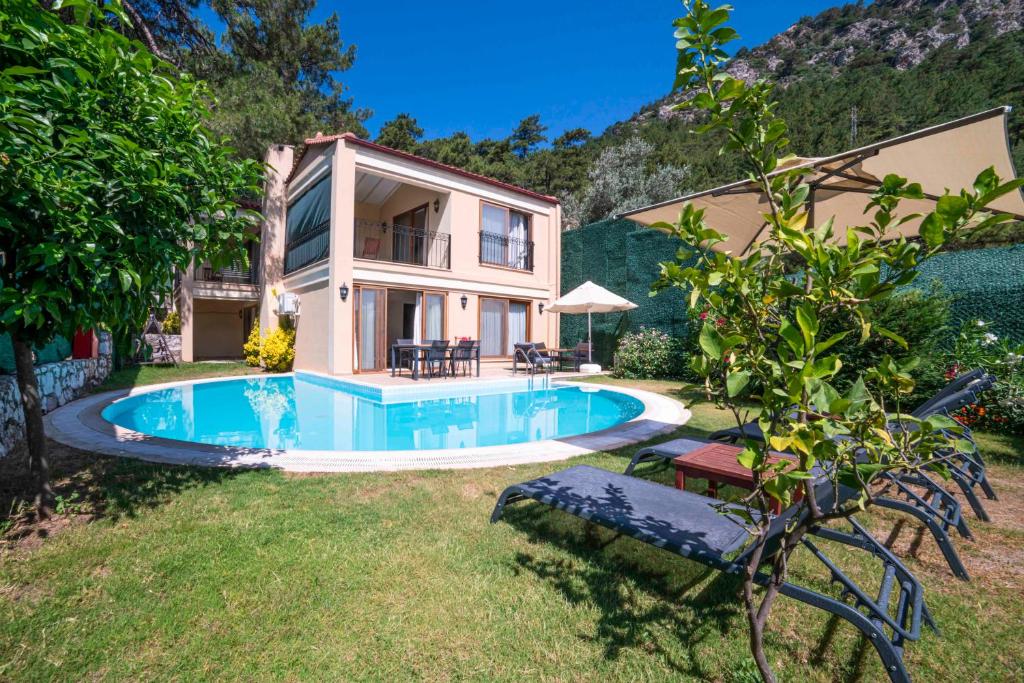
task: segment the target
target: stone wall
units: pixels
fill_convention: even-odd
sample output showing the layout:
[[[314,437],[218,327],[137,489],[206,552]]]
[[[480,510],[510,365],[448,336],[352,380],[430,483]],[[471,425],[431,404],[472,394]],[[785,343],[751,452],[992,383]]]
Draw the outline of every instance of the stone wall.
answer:
[[[99,384],[109,375],[112,363],[112,342],[109,333],[100,333],[98,357],[90,359],[68,360],[36,366],[36,374],[40,389],[44,412],[48,412],[82,396]],[[24,440],[24,421],[16,379],[13,375],[1,375],[0,380],[0,457],[4,457]]]

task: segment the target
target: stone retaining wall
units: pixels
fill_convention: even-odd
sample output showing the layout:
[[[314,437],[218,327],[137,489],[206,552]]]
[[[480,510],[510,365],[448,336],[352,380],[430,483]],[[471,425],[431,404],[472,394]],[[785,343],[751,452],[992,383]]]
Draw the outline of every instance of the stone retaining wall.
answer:
[[[68,360],[36,366],[36,374],[39,385],[44,412],[48,412],[82,396],[101,383],[110,373],[112,362],[112,342],[109,333],[100,333],[98,358]],[[0,457],[6,456],[24,440],[24,420],[16,378],[12,375],[1,375],[0,380]]]

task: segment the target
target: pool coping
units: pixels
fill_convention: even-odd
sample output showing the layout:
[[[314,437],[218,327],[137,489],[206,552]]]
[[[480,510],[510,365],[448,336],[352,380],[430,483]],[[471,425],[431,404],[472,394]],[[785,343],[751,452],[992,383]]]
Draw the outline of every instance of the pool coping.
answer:
[[[64,445],[114,456],[133,458],[150,462],[211,467],[272,468],[294,472],[358,472],[481,468],[563,460],[597,451],[611,450],[639,443],[673,431],[687,422],[691,415],[682,403],[668,397],[639,389],[563,380],[552,381],[554,385],[592,386],[597,389],[617,392],[641,400],[645,411],[630,421],[599,431],[570,437],[507,445],[446,449],[367,451],[337,451],[249,448],[211,445],[151,436],[115,425],[101,417],[102,410],[119,399],[177,386],[238,379],[254,379],[260,376],[242,375],[163,383],[101,393],[74,401],[44,416],[48,437]],[[399,397],[426,398],[435,392],[418,387],[386,387]],[[471,386],[476,388],[489,383],[509,385],[510,379],[474,381]],[[348,384],[350,379],[319,375]]]

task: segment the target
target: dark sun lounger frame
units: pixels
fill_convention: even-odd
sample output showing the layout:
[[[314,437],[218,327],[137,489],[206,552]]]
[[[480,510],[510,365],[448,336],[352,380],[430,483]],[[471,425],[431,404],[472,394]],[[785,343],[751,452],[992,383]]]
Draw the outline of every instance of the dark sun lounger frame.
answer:
[[[743,576],[750,549],[742,549],[750,538],[735,518],[719,512],[720,501],[645,480],[586,466],[576,466],[551,475],[510,486],[500,495],[491,517],[491,523],[499,521],[507,505],[531,499],[728,574]],[[831,581],[842,587],[840,599],[788,581],[779,586],[780,593],[838,617],[857,628],[877,652],[892,682],[909,683],[910,679],[902,658],[906,642],[920,639],[922,622],[938,632],[925,604],[921,584],[893,553],[873,537],[852,517],[849,532],[815,525],[801,542],[803,547],[814,555],[828,571]],[[824,539],[867,551],[882,564],[883,575],[875,598],[841,570],[811,538]],[[769,528],[764,568],[777,548],[787,524],[801,507],[796,505],[774,519]],[[819,487],[820,503],[827,509],[832,506],[829,486]],[[761,586],[768,582],[769,574],[759,569],[755,579]]]
[[[875,496],[873,502],[878,506],[907,513],[921,521],[929,530],[954,575],[964,580],[969,580],[969,575],[949,536],[949,528],[955,528],[962,536],[973,538],[962,516],[959,502],[946,490],[925,477],[908,474],[897,476],[890,473],[885,476],[897,497]],[[684,455],[712,441],[693,438],[682,438],[640,449],[635,453],[624,474],[631,475],[639,464],[650,462],[662,462],[671,463],[674,458]],[[914,485],[929,488],[929,494],[923,497],[913,489]]]

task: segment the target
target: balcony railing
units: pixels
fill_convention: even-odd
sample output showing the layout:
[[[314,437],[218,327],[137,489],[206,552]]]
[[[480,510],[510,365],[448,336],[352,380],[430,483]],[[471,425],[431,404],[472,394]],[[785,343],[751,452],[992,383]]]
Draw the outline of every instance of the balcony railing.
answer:
[[[434,268],[450,269],[450,234],[385,222],[356,219],[355,223],[354,258],[416,265]]]
[[[208,265],[204,265],[196,270],[196,280],[204,282],[213,282],[231,284],[254,284],[258,283],[257,270],[257,261],[251,257],[248,268],[240,263],[235,263],[228,267],[215,269]]]
[[[322,223],[303,235],[290,241],[286,244],[284,270],[286,275],[306,266],[328,258],[330,246],[330,220]]]
[[[534,242],[528,240],[510,237],[504,234],[480,231],[480,263],[489,265],[493,265],[527,271],[532,271],[534,264]]]

